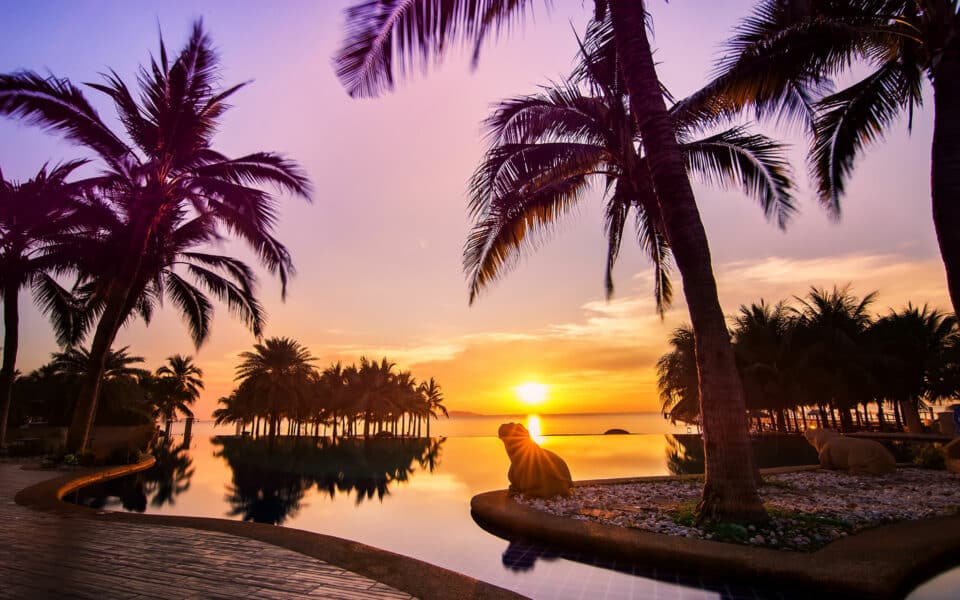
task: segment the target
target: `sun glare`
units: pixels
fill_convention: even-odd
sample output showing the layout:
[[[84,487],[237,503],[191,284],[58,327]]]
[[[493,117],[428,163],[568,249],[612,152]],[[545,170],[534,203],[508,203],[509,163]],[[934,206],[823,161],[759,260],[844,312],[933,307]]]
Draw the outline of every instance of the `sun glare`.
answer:
[[[543,444],[546,438],[542,435],[542,425],[541,418],[537,415],[528,415],[527,420],[526,427],[529,432],[532,439],[538,444]]]
[[[533,382],[527,382],[514,388],[517,397],[524,403],[528,405],[538,405],[545,401],[547,397],[549,388],[545,384]]]

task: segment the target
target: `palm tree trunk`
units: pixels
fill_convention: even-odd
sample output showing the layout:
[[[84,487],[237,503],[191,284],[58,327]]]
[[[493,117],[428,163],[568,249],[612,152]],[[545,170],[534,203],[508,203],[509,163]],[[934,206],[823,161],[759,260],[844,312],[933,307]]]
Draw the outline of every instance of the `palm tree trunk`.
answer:
[[[933,71],[934,107],[934,126],[932,148],[931,182],[933,219],[942,259],[946,270],[948,289],[955,314],[960,314],[960,37],[954,35]]]
[[[725,320],[718,296],[707,239],[676,138],[673,123],[667,112],[646,32],[644,2],[635,0],[611,0],[610,7],[617,49],[631,104],[651,167],[651,174],[658,197],[666,231],[681,278],[696,340],[705,458],[705,484],[697,513],[700,520],[764,522],[767,517],[756,488],[756,470],[749,435],[745,403]]]
[[[426,416],[426,438],[428,439],[431,437],[430,432],[430,421],[431,415],[428,413]]]
[[[919,413],[917,399],[909,399],[903,401],[901,404],[901,409],[908,433],[918,433],[922,432],[922,422]]]
[[[155,226],[155,219],[141,219],[133,225],[126,255],[122,258],[116,276],[109,282],[104,296],[105,307],[97,325],[90,352],[90,361],[83,381],[71,424],[68,431],[67,446],[71,452],[80,452],[86,448],[96,413],[98,399],[108,353],[126,316],[128,305],[128,299],[133,288],[150,238]]]
[[[0,367],[0,449],[5,445],[9,414],[12,396],[12,386],[15,375],[16,358],[18,351],[19,322],[18,301],[19,286],[11,284],[3,291],[4,325],[5,329],[3,350],[2,367]]]

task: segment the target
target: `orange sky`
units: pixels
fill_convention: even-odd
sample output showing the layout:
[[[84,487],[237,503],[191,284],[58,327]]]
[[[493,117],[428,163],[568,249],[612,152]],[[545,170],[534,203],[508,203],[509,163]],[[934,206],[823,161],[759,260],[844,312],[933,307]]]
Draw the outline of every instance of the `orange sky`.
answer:
[[[237,96],[218,139],[221,150],[234,155],[257,150],[280,150],[301,161],[316,184],[314,205],[285,200],[278,235],[290,246],[299,271],[283,304],[276,281],[263,276],[262,296],[270,316],[267,335],[294,337],[311,348],[319,363],[385,355],[422,377],[436,376],[444,388],[449,408],[489,413],[522,411],[511,388],[528,380],[552,386],[542,412],[657,410],[653,366],[672,327],[686,320],[681,297],[662,323],[653,310],[648,264],[635,248],[625,247],[617,272],[617,294],[610,303],[601,297],[605,244],[601,226],[600,191],[544,246],[468,308],[459,257],[468,226],[465,208],[465,185],[483,150],[478,126],[494,100],[530,91],[569,72],[575,49],[570,23],[582,31],[588,11],[578,2],[565,3],[487,49],[475,73],[456,55],[425,78],[415,78],[391,95],[371,101],[350,101],[336,81],[328,60],[340,41],[342,2],[285,2],[280,9],[256,2],[33,3],[11,7],[0,26],[0,71],[30,68],[89,82],[108,65],[128,78],[155,46],[158,20],[171,47],[180,45],[193,18],[202,15],[224,57],[226,83],[256,80]],[[695,186],[712,249],[723,306],[731,314],[743,302],[786,298],[810,287],[852,283],[857,294],[879,289],[878,311],[911,301],[948,307],[929,209],[929,153],[932,112],[920,112],[909,137],[903,123],[863,159],[849,187],[841,223],[831,223],[806,190],[803,141],[796,130],[787,132],[801,183],[800,215],[785,234],[764,222],[760,210],[739,194]],[[749,1],[652,4],[661,77],[676,96],[690,92],[706,79],[720,43]],[[206,372],[207,390],[196,413],[204,418],[230,389],[236,356],[255,341],[239,324],[219,309],[209,344],[195,352],[176,314],[166,309],[148,329],[137,323],[122,332],[119,340],[156,367],[169,353],[193,353]],[[81,152],[35,129],[0,120],[0,166],[7,178],[29,178],[45,160],[76,158]],[[56,349],[48,326],[25,297],[20,370],[36,368]]]

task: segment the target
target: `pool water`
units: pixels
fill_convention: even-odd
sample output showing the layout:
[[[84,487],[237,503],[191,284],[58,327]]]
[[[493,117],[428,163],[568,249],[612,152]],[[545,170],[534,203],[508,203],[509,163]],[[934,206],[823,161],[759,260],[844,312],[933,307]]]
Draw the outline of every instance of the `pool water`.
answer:
[[[504,587],[533,598],[722,598],[788,597],[777,590],[761,590],[627,565],[608,564],[515,539],[511,541],[483,530],[471,517],[469,503],[474,494],[506,487],[509,463],[500,440],[495,437],[496,424],[510,419],[460,418],[434,427],[431,433],[456,435],[416,440],[373,439],[365,444],[358,440],[281,439],[274,442],[232,436],[235,431],[198,423],[187,441],[179,433],[157,451],[158,465],[146,473],[82,490],[73,500],[94,507],[176,515],[208,516],[269,523],[346,538],[416,558]],[[565,458],[575,479],[662,475],[703,469],[699,438],[649,415],[608,416],[609,427],[601,420],[541,417],[524,419],[542,445]],[[801,439],[768,442],[763,466],[809,463],[817,458]],[[552,432],[599,432],[613,427],[659,429],[658,433],[627,435],[548,435]],[[937,598],[937,586],[917,598]]]

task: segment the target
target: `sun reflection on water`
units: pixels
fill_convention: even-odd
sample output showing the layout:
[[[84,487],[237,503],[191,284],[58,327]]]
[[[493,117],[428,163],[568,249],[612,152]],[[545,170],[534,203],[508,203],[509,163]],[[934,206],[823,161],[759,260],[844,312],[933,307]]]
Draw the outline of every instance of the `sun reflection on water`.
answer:
[[[542,433],[542,424],[540,416],[532,414],[527,417],[526,427],[529,432],[532,439],[539,445],[541,445],[545,442],[546,438]]]

